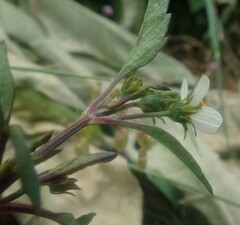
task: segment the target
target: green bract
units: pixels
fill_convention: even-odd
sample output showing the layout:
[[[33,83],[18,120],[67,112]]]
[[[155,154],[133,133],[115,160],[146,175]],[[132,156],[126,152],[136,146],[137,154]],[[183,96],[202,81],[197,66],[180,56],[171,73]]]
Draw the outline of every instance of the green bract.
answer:
[[[124,82],[122,86],[121,92],[122,90],[122,95],[125,96],[129,95],[142,89],[143,87],[143,83],[142,79],[137,78],[136,75],[132,75],[128,77],[127,77]]]

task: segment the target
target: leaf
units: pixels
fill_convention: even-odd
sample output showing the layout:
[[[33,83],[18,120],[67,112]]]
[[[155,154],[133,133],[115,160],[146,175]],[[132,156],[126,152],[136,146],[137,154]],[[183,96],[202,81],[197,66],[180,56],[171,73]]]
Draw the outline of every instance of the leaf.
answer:
[[[165,34],[167,30],[170,18],[170,15],[166,13],[168,5],[168,0],[150,0],[145,14],[143,23],[141,29],[138,42],[133,48],[130,53],[127,61],[124,65],[121,71],[121,75],[126,75],[139,68],[142,67],[154,59],[157,54],[165,42]]]
[[[78,98],[78,96],[67,86],[66,82],[63,81],[59,78],[55,76],[51,76],[45,77],[39,70],[39,73],[35,73],[33,74],[28,72],[17,70],[19,71],[14,71],[15,81],[17,87],[19,86],[28,87],[37,91],[41,93],[55,101],[59,102],[78,110],[82,110],[85,109],[85,103]],[[18,58],[14,58],[14,59],[11,63],[11,64],[25,66],[23,67],[37,68],[35,64],[30,63],[25,60],[20,59]],[[34,103],[37,104],[37,102]]]
[[[45,31],[35,19],[23,11],[19,10],[16,6],[6,1],[0,1],[1,24],[8,35],[15,38],[23,43],[29,44],[30,43],[34,40],[38,39],[45,36]],[[11,15],[11,19],[9,19],[10,17]]]
[[[70,175],[80,170],[98,163],[105,163],[115,159],[118,154],[114,152],[102,152],[100,153],[90,154],[83,156],[76,157],[70,160],[66,161],[44,173],[44,174],[48,174],[45,176],[50,176],[50,180],[52,174],[55,180],[56,174],[59,178],[61,176]]]
[[[140,124],[137,124],[126,122],[123,123],[121,125],[134,129],[142,131],[146,133],[155,139],[170,150],[182,163],[186,165],[195,176],[201,183],[210,194],[214,193],[213,192],[211,186],[202,171],[198,164],[188,151],[186,150],[178,140],[164,130],[158,127],[149,126]]]
[[[81,190],[77,184],[75,184],[78,180],[74,178],[69,178],[66,176],[65,176],[61,178],[56,180],[57,181],[53,181],[48,184],[50,191],[53,194],[69,194],[75,196],[70,192],[68,191],[73,190]]]
[[[90,224],[90,223],[95,215],[97,214],[95,213],[89,213],[84,215],[83,215],[77,219],[77,221],[78,225],[86,225]]]
[[[10,116],[13,102],[14,98],[14,87],[12,75],[9,66],[7,56],[7,52],[5,44],[2,42],[0,42],[0,112],[1,110],[0,116],[4,118],[0,118],[5,126],[6,124],[7,126]]]
[[[75,120],[76,120],[76,112],[75,112],[69,108],[57,102],[47,98],[43,94],[37,92],[25,86],[25,88],[23,88],[17,89],[16,93],[15,106],[14,108],[16,113],[14,115],[18,116],[20,118],[26,118],[29,122],[34,123],[38,122],[39,121],[48,121],[57,122],[57,123],[66,125],[70,123]],[[46,112],[46,108],[48,109]]]
[[[204,4],[204,0],[200,0],[196,1],[188,0],[188,2],[191,12],[194,14],[201,10],[203,7],[204,9],[205,2]]]
[[[13,125],[9,127],[9,131],[10,137],[14,147],[16,155],[17,169],[22,185],[23,189],[29,197],[31,200],[33,205],[36,212],[37,213],[39,213],[41,209],[40,185],[39,181],[38,176],[34,168],[33,162],[31,157],[30,152],[25,141],[25,140],[22,129],[19,126]]]
[[[40,0],[36,2],[39,3],[41,11],[33,11],[34,14],[40,14],[38,19],[48,18],[42,22],[47,26],[45,27],[55,38],[59,39],[59,33],[60,33],[67,37],[68,43],[67,47],[65,49],[74,53],[78,53],[78,60],[79,64],[85,64],[97,76],[100,74],[109,75],[113,76],[120,70],[128,57],[129,53],[137,39],[137,37],[117,24],[93,12],[81,5],[73,1],[57,0]],[[152,77],[160,82],[164,81],[171,82],[182,82],[182,77],[186,78],[190,82],[195,83],[191,73],[184,65],[164,53],[160,53],[148,67],[148,65],[139,71],[143,75],[147,77]],[[58,32],[52,32],[56,29],[56,25],[59,29]],[[71,42],[71,48],[68,47]],[[86,56],[86,55],[91,56],[91,58]]]
[[[61,221],[63,225],[87,225],[91,222],[93,218],[96,214],[94,213],[90,213],[82,216],[76,219],[74,218],[72,214],[68,213],[60,213],[56,214],[57,218]]]
[[[130,0],[132,1],[126,0],[119,0],[117,4],[118,14],[119,14],[117,19],[120,24],[124,27],[129,30],[139,30],[146,7],[147,2],[146,4],[145,0]],[[138,10],[135,9],[137,8]]]

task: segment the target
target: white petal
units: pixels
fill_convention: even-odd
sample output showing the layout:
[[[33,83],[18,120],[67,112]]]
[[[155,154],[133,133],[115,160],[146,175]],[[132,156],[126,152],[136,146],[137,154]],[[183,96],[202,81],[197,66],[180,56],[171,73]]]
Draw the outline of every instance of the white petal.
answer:
[[[199,104],[204,98],[206,95],[209,89],[210,83],[210,81],[206,75],[203,75],[200,80],[199,80],[192,93],[190,97],[191,99],[190,103],[188,103],[192,106],[195,106]]]
[[[188,85],[186,79],[184,79],[181,86],[181,100],[183,100],[187,97],[188,93]]]
[[[191,141],[195,147],[198,153],[201,155],[201,151],[198,145],[195,134],[193,126],[191,124],[187,124],[187,128],[189,136]]]
[[[202,106],[200,110],[195,114],[191,116],[192,121],[196,128],[196,129],[201,131],[205,133],[214,133],[219,128],[223,121],[223,119],[219,112],[211,108],[206,106]]]

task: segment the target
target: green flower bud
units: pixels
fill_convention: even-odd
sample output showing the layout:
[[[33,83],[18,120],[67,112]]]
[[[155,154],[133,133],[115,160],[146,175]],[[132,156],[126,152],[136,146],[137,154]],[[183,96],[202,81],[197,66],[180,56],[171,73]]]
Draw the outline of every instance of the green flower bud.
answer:
[[[122,93],[123,96],[127,96],[142,89],[143,87],[143,83],[142,79],[136,78],[137,77],[133,75],[128,77],[127,77],[124,82],[121,89]]]
[[[149,94],[139,100],[138,105],[144,112],[157,112],[163,110],[166,106],[166,104],[164,103],[159,95],[159,93],[151,93],[153,94]]]
[[[176,93],[171,91],[169,92],[163,91],[165,92],[151,91],[153,92],[149,92],[147,95],[140,99],[139,103],[138,101],[138,106],[145,112],[157,112],[169,109],[169,108],[174,102],[178,102],[180,99],[179,95]]]
[[[186,123],[192,120],[190,118],[191,115],[197,113],[201,106],[195,106],[193,107],[185,104],[181,102],[176,102],[178,103],[173,104],[170,109],[170,117],[173,121],[181,123]]]

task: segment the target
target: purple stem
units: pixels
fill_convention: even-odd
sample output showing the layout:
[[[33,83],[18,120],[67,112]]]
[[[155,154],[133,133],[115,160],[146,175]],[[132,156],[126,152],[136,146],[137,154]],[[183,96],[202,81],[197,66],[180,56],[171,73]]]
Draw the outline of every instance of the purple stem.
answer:
[[[66,225],[58,218],[57,213],[55,213],[51,211],[45,209],[41,209],[41,212],[37,215],[36,214],[34,209],[32,205],[25,204],[19,203],[10,203],[6,204],[0,204],[0,214],[3,213],[3,214],[8,213],[20,213],[29,214],[39,216],[44,218],[49,219],[59,224],[64,225]]]
[[[71,125],[62,132],[49,141],[38,149],[34,154],[34,156],[42,155],[46,154],[57,147],[73,135],[81,129],[85,127],[90,124],[91,119],[90,115],[86,115],[86,116],[82,118],[78,121]]]

